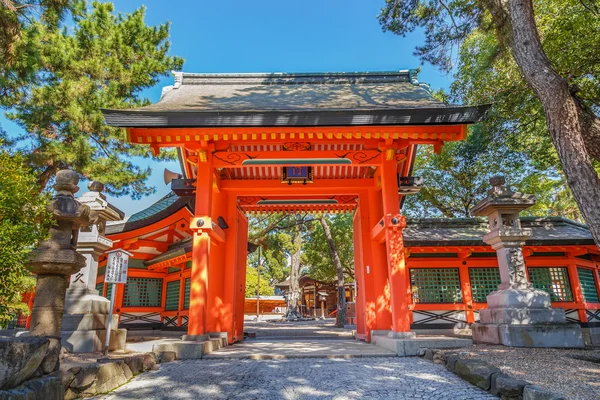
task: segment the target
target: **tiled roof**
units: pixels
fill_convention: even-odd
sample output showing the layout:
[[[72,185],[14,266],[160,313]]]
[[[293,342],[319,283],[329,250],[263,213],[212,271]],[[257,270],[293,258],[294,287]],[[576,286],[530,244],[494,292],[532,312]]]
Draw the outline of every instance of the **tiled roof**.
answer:
[[[485,245],[482,238],[489,230],[487,222],[483,219],[472,218],[456,219],[434,218],[430,219],[413,219],[407,221],[407,226],[403,231],[404,242],[407,247],[426,246],[478,246]],[[585,225],[576,222],[562,217],[522,217],[521,226],[532,229],[532,236],[526,241],[526,245],[573,245],[594,244],[590,231]]]
[[[481,118],[487,107],[450,107],[433,98],[428,86],[418,82],[415,70],[401,71],[332,73],[201,74],[175,72],[175,85],[164,88],[160,101],[154,104],[130,110],[103,110],[107,123],[114,126],[140,127],[201,126],[263,126],[400,125],[471,123]]]
[[[400,71],[360,73],[323,73],[303,74],[283,73],[261,74],[205,74],[181,73],[180,83],[167,89],[158,103],[139,108],[140,111],[218,111],[314,110],[377,109],[423,107],[444,107],[443,103],[433,98],[427,86],[418,83],[415,73],[408,70]]]
[[[178,200],[180,198],[173,192],[169,192],[169,193],[149,207],[134,214],[128,219],[128,222],[132,222],[144,219],[157,213],[165,209]]]
[[[134,214],[128,219],[120,223],[107,225],[106,230],[107,235],[119,233],[134,230],[151,224],[167,217],[184,207],[188,207],[192,212],[193,208],[193,197],[179,197],[173,192],[169,192],[168,194],[147,208],[140,211]]]

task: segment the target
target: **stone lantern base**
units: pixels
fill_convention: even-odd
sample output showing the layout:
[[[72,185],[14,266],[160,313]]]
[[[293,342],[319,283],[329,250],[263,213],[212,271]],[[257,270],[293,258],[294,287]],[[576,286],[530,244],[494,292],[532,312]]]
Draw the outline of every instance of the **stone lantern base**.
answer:
[[[480,322],[472,325],[473,339],[474,343],[499,344],[514,347],[572,348],[584,348],[584,342],[581,327],[576,323],[567,323],[564,309],[553,309],[550,305],[550,296],[545,292],[533,289],[509,289],[499,290],[490,294],[487,299],[489,308],[480,310]]]
[[[110,305],[110,301],[99,295],[97,290],[81,287],[70,287],[67,291],[65,306],[65,312],[62,318],[62,328],[61,332],[62,346],[74,353],[99,352],[103,350],[106,334],[106,327]],[[115,329],[118,325],[118,315],[114,314],[111,333],[110,350],[121,350],[125,349],[126,336],[127,332],[125,329]]]

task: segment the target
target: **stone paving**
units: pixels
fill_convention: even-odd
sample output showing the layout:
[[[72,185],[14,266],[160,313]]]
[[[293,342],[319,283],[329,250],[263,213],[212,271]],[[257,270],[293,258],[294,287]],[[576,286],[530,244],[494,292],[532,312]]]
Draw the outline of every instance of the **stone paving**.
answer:
[[[162,365],[159,370],[142,374],[129,383],[101,398],[105,400],[132,399],[165,399],[176,400],[199,399],[284,399],[288,400],[311,399],[450,399],[454,400],[471,399],[492,399],[497,398],[472,386],[441,366],[418,358],[389,358],[317,359],[313,358],[278,360],[199,360],[177,361]]]
[[[272,321],[258,321],[260,322],[244,320],[244,331],[250,333],[254,333],[257,338],[266,337],[285,337],[288,339],[295,339],[309,336],[323,338],[353,338],[353,330],[350,328],[335,328],[335,319],[329,318],[324,320],[298,321],[293,322],[270,320]]]
[[[313,357],[318,358],[340,358],[363,357],[386,357],[397,356],[394,352],[363,342],[353,339],[299,339],[295,340],[281,339],[270,339],[265,337],[261,339],[250,339],[223,348],[204,356],[205,359],[268,359],[301,358]]]

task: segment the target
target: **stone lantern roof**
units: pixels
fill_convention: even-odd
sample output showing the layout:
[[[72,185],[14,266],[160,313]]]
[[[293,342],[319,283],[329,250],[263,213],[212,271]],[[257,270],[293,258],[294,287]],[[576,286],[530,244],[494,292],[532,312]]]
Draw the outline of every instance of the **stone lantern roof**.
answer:
[[[471,210],[471,214],[475,216],[487,216],[498,210],[502,212],[518,213],[532,206],[536,203],[536,199],[534,195],[529,194],[525,194],[511,190],[506,184],[504,176],[494,176],[489,179],[492,188],[488,190],[488,196],[476,204]]]

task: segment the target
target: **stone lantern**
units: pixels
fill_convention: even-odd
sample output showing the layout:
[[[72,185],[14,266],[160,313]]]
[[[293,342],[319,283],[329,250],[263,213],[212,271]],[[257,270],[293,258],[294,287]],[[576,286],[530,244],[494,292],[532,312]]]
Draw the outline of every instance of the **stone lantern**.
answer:
[[[490,179],[491,188],[488,192],[488,196],[473,207],[471,213],[476,216],[484,216],[488,218],[490,232],[483,236],[483,241],[488,244],[496,251],[500,273],[501,281],[497,291],[490,293],[487,297],[488,309],[480,309],[480,323],[473,324],[473,341],[480,343],[500,344],[517,347],[584,347],[580,325],[566,322],[564,309],[552,309],[550,295],[546,292],[533,288],[532,284],[528,281],[522,247],[532,233],[531,229],[521,227],[519,213],[535,204],[536,200],[534,196],[515,192],[505,185],[505,177],[495,176]]]
[[[110,204],[103,193],[104,185],[99,182],[92,181],[88,185],[89,192],[85,193],[77,200],[90,208],[91,224],[80,228],[77,244],[77,251],[85,257],[86,263],[82,269],[71,276],[66,295],[61,336],[63,345],[73,353],[102,351],[109,315],[110,301],[100,295],[96,287],[99,257],[106,251],[112,247],[113,242],[104,236],[107,221],[118,221],[124,218],[124,213]],[[126,330],[112,330],[111,335],[111,350],[125,348]],[[112,326],[117,326],[117,321],[113,320]],[[110,317],[116,319],[117,315]]]
[[[89,224],[90,208],[75,200],[74,195],[79,189],[77,185],[79,180],[77,173],[69,170],[61,170],[56,173],[55,195],[49,207],[55,219],[55,223],[50,230],[50,238],[40,244],[38,248],[32,251],[32,259],[30,263],[30,270],[36,275],[37,283],[31,318],[30,334],[34,336],[45,336],[60,337],[62,318],[65,302],[65,293],[67,288],[68,276],[78,272],[85,264],[85,257],[76,251],[76,246],[80,226],[85,226]]]

